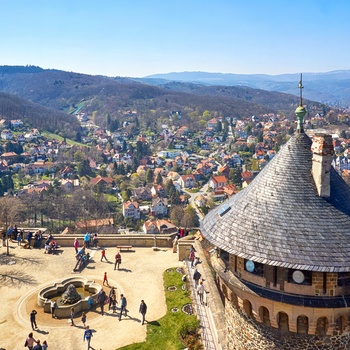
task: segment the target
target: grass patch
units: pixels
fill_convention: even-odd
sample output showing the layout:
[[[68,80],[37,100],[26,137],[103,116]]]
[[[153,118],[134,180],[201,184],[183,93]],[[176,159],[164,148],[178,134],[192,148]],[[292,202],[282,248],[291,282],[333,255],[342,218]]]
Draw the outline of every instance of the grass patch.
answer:
[[[44,131],[40,134],[45,137],[49,139],[53,139],[57,140],[61,142],[64,140],[64,137],[62,137],[58,135],[47,131]],[[85,147],[89,147],[86,144],[80,143],[67,138],[66,139],[66,143],[70,145],[76,145]]]
[[[164,286],[167,308],[167,312],[165,316],[158,320],[147,320],[146,314],[147,325],[147,338],[145,342],[132,344],[118,349],[121,350],[147,350],[151,349],[164,350],[182,350],[187,347],[190,349],[202,349],[201,343],[198,339],[197,333],[199,325],[199,321],[195,315],[189,315],[182,312],[181,310],[184,305],[191,303],[190,292],[182,290],[182,285],[187,283],[182,281],[182,274],[177,272],[175,267],[172,272],[164,272],[163,276],[164,280]],[[178,288],[174,291],[169,291],[167,287],[175,286]],[[179,312],[171,312],[172,308],[178,308]]]

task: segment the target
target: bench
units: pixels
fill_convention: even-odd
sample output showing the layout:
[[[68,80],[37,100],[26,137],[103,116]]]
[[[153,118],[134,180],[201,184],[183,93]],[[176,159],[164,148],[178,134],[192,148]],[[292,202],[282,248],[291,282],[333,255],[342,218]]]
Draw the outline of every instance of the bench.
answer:
[[[134,247],[131,245],[117,245],[117,249],[122,250],[128,250],[128,251]]]

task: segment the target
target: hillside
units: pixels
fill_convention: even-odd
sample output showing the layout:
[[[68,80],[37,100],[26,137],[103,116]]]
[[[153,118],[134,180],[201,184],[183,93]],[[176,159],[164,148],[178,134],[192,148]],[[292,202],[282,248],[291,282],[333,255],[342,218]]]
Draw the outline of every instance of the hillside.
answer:
[[[178,81],[190,83],[202,84],[211,86],[215,85],[228,86],[242,86],[297,95],[298,94],[297,83],[300,78],[300,74],[287,74],[275,75],[253,74],[231,74],[198,72],[176,72],[178,73],[157,74],[151,75],[138,80],[142,82],[159,86],[169,83],[169,81]],[[303,73],[303,79],[305,87],[304,92],[305,97],[309,99],[336,106],[341,105],[346,106],[350,106],[350,70],[345,70],[341,71],[335,71],[323,73]]]
[[[112,119],[121,119],[128,115],[128,111],[134,110],[148,126],[154,125],[159,118],[166,118],[172,110],[181,110],[184,118],[190,115],[200,115],[206,110],[210,111],[212,115],[219,114],[226,116],[241,117],[266,113],[275,113],[282,112],[293,117],[295,108],[299,102],[296,96],[243,87],[202,86],[197,84],[169,83],[156,86],[144,84],[129,78],[97,76],[54,70],[44,70],[38,67],[16,67],[2,66],[0,70],[0,91],[11,93],[39,104],[66,112],[68,112],[81,107],[81,111],[94,116],[95,123],[104,127],[108,115]],[[318,103],[308,102],[311,111],[312,107],[327,109]]]
[[[45,130],[68,137],[75,137],[76,133],[80,128],[80,125],[76,117],[67,114],[23,99],[16,96],[1,92],[0,93],[0,119],[21,119],[32,127],[38,128],[41,130]]]

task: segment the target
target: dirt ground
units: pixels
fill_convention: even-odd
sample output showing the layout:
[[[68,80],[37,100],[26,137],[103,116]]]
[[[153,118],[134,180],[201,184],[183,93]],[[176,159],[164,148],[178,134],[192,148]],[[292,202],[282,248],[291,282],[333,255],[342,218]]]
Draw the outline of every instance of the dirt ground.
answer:
[[[106,253],[108,262],[100,261],[101,254],[99,250],[91,250],[92,260],[82,272],[77,274],[72,271],[76,261],[74,248],[63,248],[56,254],[44,254],[44,249],[25,249],[18,247],[16,243],[10,243],[10,256],[6,256],[6,247],[0,248],[0,291],[1,295],[0,318],[0,350],[12,350],[23,349],[25,340],[31,330],[29,314],[32,309],[38,310],[37,318],[38,330],[33,331],[35,339],[46,340],[49,346],[49,350],[64,349],[75,350],[86,349],[87,345],[83,341],[84,329],[78,313],[75,319],[76,327],[71,327],[68,319],[52,319],[51,315],[44,312],[37,304],[37,293],[44,287],[66,278],[76,275],[85,277],[102,285],[103,273],[107,272],[109,285],[117,288],[117,298],[122,292],[127,298],[129,314],[119,322],[118,317],[119,313],[108,311],[103,317],[98,309],[87,312],[87,323],[93,331],[91,346],[96,350],[114,350],[131,343],[144,341],[146,336],[146,326],[142,326],[140,320],[139,305],[142,298],[148,306],[146,320],[151,321],[161,318],[165,314],[166,310],[162,273],[168,268],[182,266],[177,260],[177,254],[172,253],[172,249],[162,249],[155,251],[151,248],[135,248],[131,252],[121,251],[122,263],[119,270],[114,271],[114,258],[117,248],[107,248]],[[110,287],[104,287],[108,295]]]

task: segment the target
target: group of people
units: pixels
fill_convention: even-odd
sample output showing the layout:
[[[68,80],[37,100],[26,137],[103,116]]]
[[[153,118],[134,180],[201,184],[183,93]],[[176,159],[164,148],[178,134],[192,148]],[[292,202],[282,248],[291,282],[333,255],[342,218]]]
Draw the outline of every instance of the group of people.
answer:
[[[191,267],[195,269],[192,277],[195,283],[195,289],[199,297],[201,305],[202,304],[204,304],[204,297],[205,289],[203,284],[203,280],[201,281],[200,282],[201,276],[201,275],[196,266],[199,262],[199,257],[196,257],[196,251],[193,245],[191,245],[190,250],[189,259],[191,263]]]
[[[73,270],[74,271],[80,270],[85,267],[86,267],[88,262],[89,262],[90,256],[89,252],[86,252],[85,247],[84,245],[77,253],[76,256],[76,264]]]
[[[119,313],[118,318],[120,322],[124,313],[125,318],[128,316],[127,303],[126,297],[122,294],[120,294],[119,302],[117,301],[116,288],[112,286],[110,289],[108,297],[102,287],[97,296],[96,302],[101,309],[101,313],[103,316],[105,304],[108,304],[108,310],[113,310],[113,314],[117,312],[117,303],[119,307]],[[75,249],[77,262],[74,270],[86,264],[86,262],[89,258],[89,253],[86,252],[86,249],[90,243],[90,235],[89,238],[89,243],[86,243],[84,235],[84,243],[81,249],[77,237],[74,241],[73,245]],[[48,346],[46,341],[41,343],[39,339],[35,340],[33,337],[33,333],[30,333],[25,341],[25,346],[30,350],[46,350]],[[86,323],[87,321],[87,314],[82,311],[81,319],[84,329],[83,341],[86,341],[89,349],[91,348],[90,343],[93,336],[93,332]],[[147,311],[147,306],[144,300],[141,300],[139,307],[139,312],[141,315],[141,322],[143,326],[146,321],[145,319]],[[37,311],[33,310],[30,314],[30,320],[33,331],[38,329],[36,319]],[[120,252],[118,251],[115,256],[114,270],[119,269],[122,260]],[[51,314],[52,318],[56,318],[56,310],[58,306],[56,300],[51,300]],[[50,235],[45,242],[45,252],[49,250],[50,244],[54,245],[57,244]],[[74,307],[71,307],[70,314],[70,320],[71,326],[75,326],[74,320],[75,316],[75,311]],[[94,301],[91,292],[88,298],[88,311],[92,308]],[[108,262],[106,255],[106,251],[103,247],[101,250],[101,262],[104,258]],[[107,272],[104,272],[103,284],[109,286]],[[96,239],[94,243],[94,245],[97,245]]]
[[[24,231],[24,229],[18,229],[17,224],[13,225],[10,225],[8,229],[2,231],[2,245],[4,248],[7,244],[7,240],[11,242],[17,242],[17,246],[22,246],[22,243],[24,243],[24,248],[30,249],[31,247],[32,241],[34,241],[33,248],[42,248],[42,243],[44,239],[43,233],[40,229],[34,233],[31,231]],[[45,239],[45,253],[51,249],[55,249],[55,243],[51,234]],[[49,243],[52,245],[49,247]],[[57,243],[56,246],[57,248]]]
[[[35,340],[33,336],[33,333],[29,333],[29,334],[25,341],[24,347],[28,347],[29,350],[46,350],[48,349],[48,345],[46,340],[43,341],[43,344],[39,339]],[[34,343],[36,344],[34,347]]]

